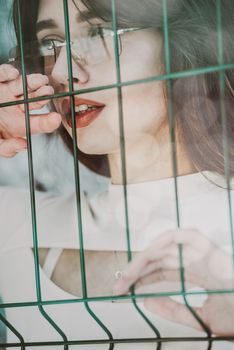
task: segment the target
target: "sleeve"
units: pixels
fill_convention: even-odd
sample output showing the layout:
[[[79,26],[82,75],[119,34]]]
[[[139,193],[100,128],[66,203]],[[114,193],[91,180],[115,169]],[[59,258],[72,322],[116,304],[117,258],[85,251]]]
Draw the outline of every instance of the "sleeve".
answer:
[[[27,191],[12,188],[4,187],[0,187],[0,249],[3,249],[7,242],[11,239],[14,234],[25,222],[26,217],[30,215],[30,201],[29,192]]]
[[[39,247],[52,247],[79,248],[79,232],[77,202],[75,193],[58,196],[52,196],[47,193],[35,192],[36,216],[36,229]],[[28,246],[33,248],[33,235],[31,211],[30,194],[28,190],[23,190],[8,188],[0,188],[0,224],[1,228],[0,233],[0,250],[13,249]],[[95,224],[87,199],[81,192],[81,203],[82,219],[89,231],[93,231]]]

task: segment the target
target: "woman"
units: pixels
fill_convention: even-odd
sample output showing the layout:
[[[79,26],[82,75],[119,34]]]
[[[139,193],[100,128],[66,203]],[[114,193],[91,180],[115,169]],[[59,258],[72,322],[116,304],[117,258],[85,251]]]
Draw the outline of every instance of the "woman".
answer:
[[[88,201],[83,196],[81,206],[83,217],[84,244],[86,249],[87,287],[89,296],[111,295],[114,280],[120,278],[127,261],[125,209],[121,160],[118,101],[119,94],[114,88],[95,90],[97,86],[116,83],[115,59],[111,24],[111,4],[105,1],[93,2],[68,1],[70,24],[74,88],[78,90],[88,89],[74,98],[78,146],[85,154],[108,154],[112,183],[108,193],[101,194]],[[167,90],[162,80],[122,87],[122,100],[124,125],[130,242],[132,251],[136,252],[145,248],[152,240],[165,230],[175,229],[177,225],[167,106]],[[219,108],[219,73],[211,74],[172,80],[175,122],[181,228],[196,227],[219,245],[230,245],[230,237],[226,207],[226,191],[212,184],[196,171],[202,171],[208,179],[211,171],[223,175],[224,163],[221,115]],[[81,279],[76,222],[75,195],[54,199],[37,193],[39,252],[41,268],[41,284],[43,300],[64,299],[85,296],[86,292]],[[163,25],[163,9],[158,1],[136,2],[129,1],[118,3],[117,11],[119,28],[118,41],[121,79],[126,82],[157,76],[165,72],[162,29]],[[65,38],[62,1],[42,0],[38,2],[22,2],[22,7],[26,55],[28,61],[36,52],[38,59],[30,70],[36,73],[44,72],[49,78],[41,76],[39,86],[29,88],[29,93],[46,95],[53,92],[48,81],[56,92],[69,92]],[[29,207],[27,192],[2,191],[1,213],[7,218],[6,203],[13,201],[17,209],[12,225],[1,224],[6,228],[1,238],[1,265],[2,294],[5,302],[36,300],[30,222],[30,218],[23,219]],[[171,1],[169,5],[169,25],[171,32],[172,72],[217,64],[216,47],[206,44],[216,32],[215,7],[212,3],[185,1]],[[153,338],[154,342],[144,344],[144,348],[155,348],[156,326],[162,337],[184,337],[202,335],[196,331],[166,321],[144,310],[148,322],[131,303],[120,303],[96,302],[89,305],[115,338],[134,337]],[[83,308],[83,303],[48,306],[47,312],[69,339],[102,338],[111,334],[100,327]],[[7,308],[7,317],[28,340],[59,339],[58,333],[43,319],[38,310],[30,307],[23,309]],[[232,45],[233,5],[230,0],[223,5],[224,26],[224,53],[225,63],[232,63]],[[232,71],[225,71],[227,116],[230,156],[230,175],[233,176],[232,106],[233,102]],[[53,129],[60,123],[60,117],[68,133],[72,135],[70,99],[64,96],[53,101],[58,114],[47,115],[53,119]],[[163,343],[162,348],[207,349],[207,340],[201,342]],[[154,284],[153,291],[181,290],[180,285]],[[14,285],[16,279],[25,274],[26,266],[28,279],[26,284],[19,283],[16,296]],[[212,348],[232,349],[231,343],[214,342]],[[116,347],[135,348],[136,344],[117,344]],[[42,57],[45,64],[36,68]],[[13,93],[15,99],[22,94],[22,86],[19,94]],[[204,324],[202,329],[210,333]],[[20,85],[19,79],[15,84]]]

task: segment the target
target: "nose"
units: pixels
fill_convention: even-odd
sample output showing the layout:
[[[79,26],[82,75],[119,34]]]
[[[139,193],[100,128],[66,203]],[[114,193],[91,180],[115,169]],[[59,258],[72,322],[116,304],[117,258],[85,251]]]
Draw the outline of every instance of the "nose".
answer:
[[[68,71],[67,54],[65,46],[61,51],[56,61],[51,73],[51,76],[54,82],[57,84],[67,85],[69,79],[68,75]],[[80,84],[84,84],[88,82],[89,80],[89,75],[86,69],[80,64],[72,59],[72,65],[73,77],[72,77],[74,82],[79,82]]]

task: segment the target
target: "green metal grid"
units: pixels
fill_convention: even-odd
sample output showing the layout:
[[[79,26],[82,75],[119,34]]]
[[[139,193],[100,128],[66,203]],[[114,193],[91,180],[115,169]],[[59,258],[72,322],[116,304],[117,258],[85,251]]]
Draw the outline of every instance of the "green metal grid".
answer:
[[[114,38],[116,73],[116,83],[80,91],[74,90],[73,82],[71,49],[68,44],[67,53],[69,84],[69,92],[54,94],[52,99],[70,95],[72,116],[75,185],[76,193],[78,229],[78,238],[80,249],[80,261],[82,281],[82,298],[63,300],[43,300],[41,293],[40,271],[39,264],[36,204],[34,187],[33,154],[30,127],[29,103],[47,99],[47,96],[28,99],[26,71],[24,59],[24,50],[20,0],[17,0],[20,45],[24,95],[24,99],[20,101],[14,101],[0,104],[0,108],[24,103],[25,109],[25,116],[28,146],[28,165],[30,189],[31,211],[34,252],[34,259],[37,300],[33,302],[7,303],[0,303],[0,310],[9,308],[32,307],[36,306],[42,315],[61,337],[61,341],[25,342],[21,334],[8,322],[3,313],[0,313],[0,320],[15,334],[19,341],[15,343],[0,344],[0,348],[4,347],[9,348],[17,346],[24,350],[28,346],[55,346],[63,345],[65,349],[69,349],[69,345],[109,344],[109,349],[114,349],[115,344],[128,343],[145,343],[154,342],[157,350],[161,349],[163,343],[172,342],[185,342],[198,341],[207,342],[207,349],[212,349],[212,343],[227,340],[234,340],[234,337],[213,336],[208,328],[191,307],[187,299],[188,295],[217,294],[234,294],[234,289],[226,290],[190,291],[186,290],[184,277],[185,271],[183,260],[183,245],[178,246],[180,266],[181,290],[159,293],[136,294],[133,286],[130,294],[118,297],[114,296],[88,297],[85,261],[85,253],[83,239],[82,214],[80,192],[79,169],[76,130],[76,123],[74,105],[74,96],[94,91],[106,90],[116,88],[118,93],[119,115],[119,122],[122,168],[123,190],[125,209],[126,241],[128,260],[132,260],[131,239],[131,233],[129,229],[128,212],[128,203],[126,162],[124,135],[122,95],[122,87],[145,83],[149,83],[153,81],[166,81],[168,98],[168,113],[170,133],[172,162],[174,178],[175,200],[175,207],[178,229],[180,225],[179,194],[177,183],[177,166],[175,140],[175,130],[172,100],[172,79],[183,78],[214,72],[219,72],[221,96],[220,95],[223,133],[223,148],[225,163],[225,173],[230,226],[230,235],[232,244],[233,266],[234,268],[234,237],[233,232],[232,209],[229,163],[230,159],[227,132],[227,119],[225,101],[225,70],[234,69],[234,62],[230,64],[224,64],[221,0],[216,0],[217,18],[217,31],[218,65],[214,66],[173,73],[171,71],[171,56],[170,52],[168,18],[167,0],[162,0],[163,8],[164,35],[166,74],[156,76],[145,79],[121,82],[120,64],[118,51],[116,1],[112,0],[113,29],[115,34]],[[195,319],[199,322],[206,334],[206,337],[160,337],[160,330],[150,321],[137,304],[137,300],[144,298],[172,296],[182,296],[187,307]],[[131,300],[136,310],[155,333],[155,337],[151,338],[123,339],[114,339],[111,332],[92,310],[91,303],[112,300]],[[90,316],[106,333],[108,339],[96,340],[69,340],[65,334],[44,309],[46,305],[68,304],[69,303],[83,303]],[[67,42],[71,43],[70,36],[69,17],[67,0],[63,0],[65,29]]]

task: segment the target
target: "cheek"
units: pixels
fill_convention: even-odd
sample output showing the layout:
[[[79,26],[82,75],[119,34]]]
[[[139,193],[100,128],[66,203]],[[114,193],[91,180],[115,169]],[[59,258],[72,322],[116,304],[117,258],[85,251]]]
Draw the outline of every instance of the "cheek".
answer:
[[[153,82],[155,83],[142,84],[130,87],[123,89],[123,101],[124,123],[126,133],[148,133],[154,136],[161,124],[161,123],[165,121],[166,115],[166,105],[163,92],[163,82]]]
[[[82,87],[82,84],[79,88],[79,89],[83,89],[87,88],[87,86],[92,88],[97,87],[104,85],[115,84],[116,82],[116,66],[114,61],[110,61],[105,64],[101,65],[98,68],[95,66],[89,68],[89,74],[90,78],[88,84],[87,84]]]
[[[121,75],[122,81],[142,79],[158,75],[162,73],[162,56],[161,58],[162,50],[162,43],[160,37],[156,38],[155,34],[146,38],[140,36],[135,42],[131,43],[126,42],[125,45],[126,49],[123,48],[122,56],[121,54],[120,59],[120,63]],[[128,44],[131,49],[128,49]]]
[[[142,84],[122,88],[122,94],[123,114],[125,141],[128,143],[137,143],[144,141],[153,145],[155,141],[155,136],[161,125],[165,122],[166,116],[166,105],[164,99],[162,82],[153,82],[155,83]],[[119,112],[117,96],[117,92],[111,90],[106,96],[105,100],[107,106],[101,117],[97,119],[94,123],[87,128],[82,129],[78,129],[78,145],[81,150],[86,153],[110,153],[119,150]]]
[[[160,74],[160,68],[159,64],[155,63],[155,61],[151,60],[148,62],[141,60],[141,58],[139,55],[139,60],[135,61],[128,60],[128,63],[121,66],[121,78],[123,82],[125,82],[133,80],[139,80],[147,78],[156,76]]]

